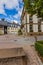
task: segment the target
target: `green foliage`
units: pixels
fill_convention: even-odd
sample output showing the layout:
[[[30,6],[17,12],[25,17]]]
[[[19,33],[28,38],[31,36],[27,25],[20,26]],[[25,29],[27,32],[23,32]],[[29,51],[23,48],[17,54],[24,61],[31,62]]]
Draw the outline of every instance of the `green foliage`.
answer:
[[[24,0],[24,5],[26,10],[28,10],[28,8],[30,4],[28,3],[31,1],[27,0]]]
[[[26,11],[31,14],[31,15],[36,14],[39,16],[37,17],[42,17],[43,19],[43,0],[24,0],[24,6]]]
[[[18,31],[18,35],[22,35],[23,34],[20,28]]]
[[[31,14],[32,16],[35,12],[33,8],[34,4],[34,0],[24,0],[24,6],[27,12]]]
[[[38,41],[35,43],[35,47],[36,49],[43,58],[43,41]]]

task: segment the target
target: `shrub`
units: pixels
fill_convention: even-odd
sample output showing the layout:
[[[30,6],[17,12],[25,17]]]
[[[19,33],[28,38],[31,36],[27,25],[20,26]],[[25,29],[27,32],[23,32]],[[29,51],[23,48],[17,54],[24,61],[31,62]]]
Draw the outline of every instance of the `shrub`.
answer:
[[[43,41],[37,41],[35,44],[35,48],[42,57],[43,57]]]
[[[43,41],[37,41],[38,43],[43,44]]]
[[[20,28],[18,31],[18,35],[22,35],[23,34]]]

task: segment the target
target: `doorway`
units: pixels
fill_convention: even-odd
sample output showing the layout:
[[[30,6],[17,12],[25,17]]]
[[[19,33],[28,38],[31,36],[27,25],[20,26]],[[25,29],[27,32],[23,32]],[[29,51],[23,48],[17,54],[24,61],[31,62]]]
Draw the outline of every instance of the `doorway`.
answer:
[[[7,26],[4,26],[4,34],[7,34]]]

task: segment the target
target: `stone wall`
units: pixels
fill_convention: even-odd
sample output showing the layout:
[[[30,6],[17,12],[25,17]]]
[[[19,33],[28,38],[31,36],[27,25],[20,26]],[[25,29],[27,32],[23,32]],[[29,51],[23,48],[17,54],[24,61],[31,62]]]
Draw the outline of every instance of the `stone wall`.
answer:
[[[25,53],[22,47],[18,47],[16,48],[12,48],[4,49],[0,49],[0,65],[26,65],[25,54]]]
[[[24,65],[24,62],[23,57],[19,57],[15,58],[14,57],[12,58],[8,58],[0,59],[0,65]]]

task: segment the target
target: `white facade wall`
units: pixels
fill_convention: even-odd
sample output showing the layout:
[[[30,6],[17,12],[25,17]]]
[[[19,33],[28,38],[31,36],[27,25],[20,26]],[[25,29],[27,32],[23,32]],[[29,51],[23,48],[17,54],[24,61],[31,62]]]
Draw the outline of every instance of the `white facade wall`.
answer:
[[[33,23],[38,23],[38,19],[36,15],[33,15],[32,19],[33,17]]]
[[[38,24],[33,24],[33,32],[38,32]],[[32,19],[33,17],[33,23],[38,23],[38,19],[36,15],[33,15]]]
[[[18,33],[19,28],[9,27],[7,29],[8,32],[6,33]]]
[[[27,23],[29,23],[29,14],[27,14]]]
[[[33,32],[38,32],[38,23],[38,19],[36,15],[33,15],[32,19],[33,21]],[[27,30],[28,34],[30,31],[29,26],[28,22],[29,24],[29,14],[25,14],[24,19],[22,22],[25,24],[24,27],[25,33],[26,31],[26,22],[27,22]],[[43,32],[43,21],[41,21],[41,32]],[[27,21],[26,21],[26,17],[27,17]],[[36,22],[37,24],[35,24]]]
[[[27,32],[31,31],[29,29],[29,23],[28,25],[29,21],[29,14],[27,14]]]
[[[0,27],[0,34],[4,34],[4,27]]]
[[[29,24],[27,24],[27,32],[29,32],[30,31],[29,26]]]
[[[33,32],[38,32],[38,24],[33,24]]]
[[[43,25],[41,25],[41,32],[43,32]]]
[[[43,20],[41,23],[41,32],[43,32]]]

